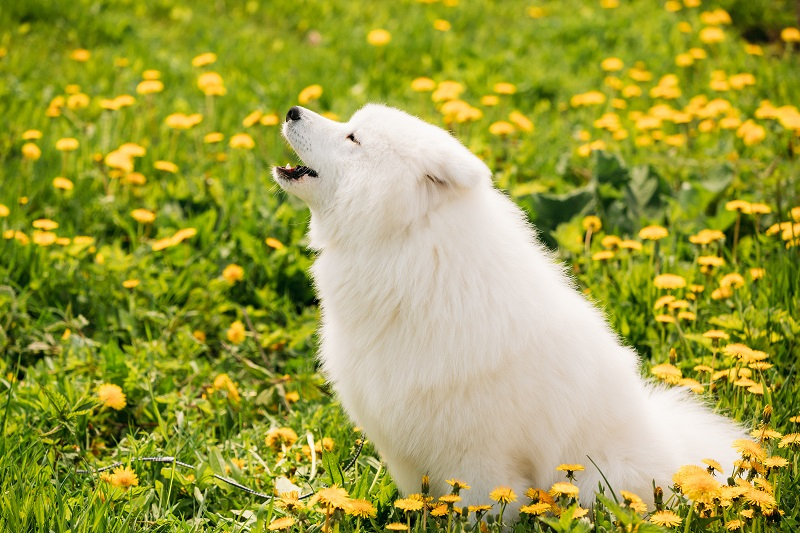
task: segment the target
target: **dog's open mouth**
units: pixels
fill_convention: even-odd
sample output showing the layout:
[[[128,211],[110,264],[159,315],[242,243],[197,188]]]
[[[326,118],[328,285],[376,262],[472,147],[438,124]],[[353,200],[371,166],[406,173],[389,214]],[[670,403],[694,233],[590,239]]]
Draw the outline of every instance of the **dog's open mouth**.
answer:
[[[317,172],[310,168],[305,166],[299,166],[293,167],[287,164],[284,168],[279,166],[275,167],[276,170],[281,177],[288,180],[297,180],[307,175],[312,177],[316,177],[318,176]]]

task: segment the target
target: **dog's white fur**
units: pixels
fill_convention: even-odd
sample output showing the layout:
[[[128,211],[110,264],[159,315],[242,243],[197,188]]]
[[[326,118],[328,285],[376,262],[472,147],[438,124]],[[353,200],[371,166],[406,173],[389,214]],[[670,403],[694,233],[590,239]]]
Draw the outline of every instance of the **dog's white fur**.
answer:
[[[651,503],[653,482],[667,490],[678,467],[712,458],[731,468],[736,455],[730,444],[745,434],[736,424],[710,411],[682,391],[650,384],[641,377],[636,354],[621,343],[599,311],[584,298],[536,238],[522,211],[493,185],[488,167],[447,132],[401,111],[374,104],[361,109],[346,123],[335,122],[300,107],[300,119],[286,121],[282,132],[297,153],[319,176],[288,180],[274,173],[279,185],[311,206],[310,240],[319,255],[311,269],[322,305],[321,362],[346,411],[375,444],[402,492],[419,492],[422,475],[429,475],[433,494],[448,492],[445,480],[454,477],[472,484],[462,503],[486,503],[488,493],[498,485],[509,485],[521,498],[509,510],[516,513],[527,487],[547,488],[564,476],[554,468],[562,463],[584,463],[588,468],[576,476],[584,504],[591,502],[602,476],[586,457],[591,457],[614,488],[633,491]]]

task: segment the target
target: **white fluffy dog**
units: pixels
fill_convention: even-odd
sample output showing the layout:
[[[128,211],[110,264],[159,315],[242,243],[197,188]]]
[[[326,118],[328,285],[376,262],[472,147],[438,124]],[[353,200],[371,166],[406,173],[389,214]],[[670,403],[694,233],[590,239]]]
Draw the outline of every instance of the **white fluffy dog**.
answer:
[[[629,490],[652,502],[653,482],[667,490],[678,467],[711,458],[730,468],[736,457],[731,441],[745,436],[741,428],[689,398],[683,390],[661,388],[642,379],[635,352],[622,344],[600,312],[586,300],[542,246],[520,209],[492,185],[490,168],[447,132],[399,110],[368,104],[345,123],[334,122],[301,107],[292,107],[282,128],[285,138],[307,166],[274,168],[273,175],[281,187],[310,205],[310,245],[320,252],[311,270],[322,305],[321,362],[344,407],[379,450],[401,492],[419,492],[422,475],[429,475],[433,494],[447,493],[446,479],[456,477],[473,486],[462,494],[464,504],[486,503],[489,491],[500,485],[510,486],[521,498],[508,508],[515,513],[528,486],[545,488],[564,477],[554,469],[561,463],[584,463],[588,468],[576,476],[584,504],[590,503],[604,475],[614,491]]]

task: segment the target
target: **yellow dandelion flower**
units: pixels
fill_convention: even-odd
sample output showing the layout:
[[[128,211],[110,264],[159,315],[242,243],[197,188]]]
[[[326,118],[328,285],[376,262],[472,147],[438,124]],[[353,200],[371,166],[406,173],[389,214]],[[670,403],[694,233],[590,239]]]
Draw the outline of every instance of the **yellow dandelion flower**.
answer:
[[[624,66],[624,64],[622,60],[616,57],[611,57],[604,59],[601,63],[601,69],[607,72],[614,72],[622,70]]]
[[[712,242],[725,239],[724,233],[718,230],[704,229],[694,235],[689,237],[689,241],[694,244],[709,244]]]
[[[10,213],[10,209],[5,205],[4,204],[0,204],[0,218],[8,217]]]
[[[91,56],[91,52],[85,49],[79,48],[81,49],[76,49],[71,51],[69,57],[73,60],[79,62],[85,62],[89,60]]]
[[[277,428],[270,431],[265,438],[265,442],[267,446],[276,449],[292,446],[299,439],[296,433],[292,428],[286,427],[281,428]],[[345,489],[340,489],[338,490],[342,491]]]
[[[174,163],[169,161],[159,160],[154,163],[155,169],[174,174],[178,172],[178,166]]]
[[[555,468],[557,471],[568,472],[566,473],[584,471],[586,466],[579,464],[561,464]]]
[[[628,249],[636,251],[642,251],[642,243],[637,241],[631,240],[626,239],[619,242],[618,246],[623,249]]]
[[[431,96],[432,100],[436,102],[456,99],[464,90],[463,85],[455,81],[450,80],[446,80],[439,83]]]
[[[370,45],[378,47],[387,45],[391,40],[392,36],[386,29],[372,29],[367,35],[367,41]]]
[[[182,113],[172,113],[166,117],[165,124],[169,127],[175,129],[186,130],[190,129],[202,121],[202,115],[198,114],[187,115]]]
[[[790,464],[788,460],[782,457],[778,456],[772,456],[767,458],[763,461],[763,465],[768,468],[782,468],[787,466]]]
[[[250,113],[243,119],[242,123],[243,127],[248,128],[258,123],[263,114],[261,110],[255,110]]]
[[[602,261],[609,260],[615,257],[615,253],[611,250],[603,250],[594,253],[591,257],[593,261]]]
[[[786,448],[788,447],[795,450],[800,449],[800,433],[791,433],[786,435],[780,440],[779,444],[779,448]]]
[[[703,337],[712,339],[717,340],[721,339],[726,340],[731,337],[725,332],[720,330],[709,330],[703,333]]]
[[[52,184],[54,188],[62,190],[71,190],[75,187],[72,181],[64,177],[57,177],[53,180]]]
[[[222,77],[219,73],[212,71],[206,72],[199,75],[197,79],[197,86],[204,94],[212,96],[223,96],[227,92],[224,86],[224,81]]]
[[[724,208],[729,211],[738,211],[744,213],[750,213],[750,203],[746,201],[742,200],[734,200],[726,203]]]
[[[140,280],[136,279],[127,279],[122,282],[123,287],[126,288],[131,289],[136,287],[140,284]]]
[[[268,530],[272,531],[276,531],[288,529],[292,527],[295,523],[295,519],[290,516],[284,516],[271,521],[267,528]]]
[[[654,366],[651,370],[651,373],[660,379],[670,383],[677,383],[680,378],[682,378],[682,371],[670,363],[663,363]]]
[[[408,530],[408,528],[405,524],[397,522],[393,522],[386,525],[385,528],[386,529],[390,531],[404,531]],[[445,507],[445,511],[446,510],[446,506],[441,507]]]
[[[59,226],[58,222],[48,219],[38,219],[32,222],[32,226],[37,229],[48,231],[56,230]]]
[[[132,172],[125,176],[124,182],[133,185],[144,185],[148,181],[141,172]]]
[[[79,93],[71,95],[67,98],[67,107],[73,110],[84,109],[89,106],[90,101],[89,96],[83,93]]]
[[[253,139],[249,134],[243,133],[239,133],[232,136],[229,141],[229,147],[236,149],[245,149],[249,150],[255,147],[255,143]]]
[[[654,305],[654,310],[658,310],[676,300],[676,297],[673,295],[666,295],[657,299]]]
[[[714,300],[723,300],[731,297],[733,293],[729,287],[721,287],[712,291],[711,298]]]
[[[661,226],[656,225],[652,225],[641,229],[639,233],[639,237],[646,240],[659,240],[664,238],[668,236],[668,230]]]
[[[793,27],[787,27],[782,30],[780,35],[782,40],[785,42],[800,42],[800,29]]]
[[[455,478],[451,478],[453,479],[446,480],[446,483],[452,486],[456,490],[467,490],[472,489],[470,485],[463,481]]]
[[[103,160],[105,164],[110,168],[119,170],[128,173],[133,172],[134,164],[132,157],[128,154],[119,150],[114,150],[106,155]]]
[[[205,144],[212,144],[220,142],[224,139],[224,135],[219,132],[213,132],[205,135],[203,139]]]
[[[534,129],[534,125],[532,121],[525,115],[518,111],[512,111],[509,115],[509,120],[518,128],[522,131],[528,132],[532,132]]]
[[[517,497],[511,488],[506,486],[499,486],[490,492],[489,496],[491,500],[504,504],[507,504],[516,501]]]
[[[34,231],[32,235],[32,239],[34,243],[40,246],[49,246],[53,244],[57,241],[57,237],[54,233],[47,231]]]
[[[157,215],[153,212],[145,209],[136,209],[131,212],[131,216],[138,222],[145,224],[148,223],[152,223],[155,219]]]
[[[685,387],[695,393],[699,394],[703,392],[705,387],[696,380],[689,378],[681,378],[675,383],[679,386]]]
[[[777,508],[777,502],[773,495],[763,491],[754,489],[752,489],[745,492],[744,497],[747,502],[760,508],[762,512],[768,513]]]
[[[355,499],[349,501],[345,511],[348,514],[360,518],[374,518],[377,514],[377,510],[372,503],[364,499]]]
[[[274,126],[280,124],[280,119],[276,113],[267,113],[262,116],[259,121],[261,125],[266,126]]]
[[[704,266],[717,267],[725,265],[725,261],[723,258],[716,256],[699,256],[697,259],[698,264]]]
[[[709,44],[722,42],[725,38],[725,35],[722,29],[716,26],[710,26],[708,27],[704,27],[699,33],[699,37],[702,42]]]
[[[268,237],[265,241],[265,242],[269,247],[274,249],[277,250],[281,250],[285,248],[285,246],[282,242],[277,239],[272,237]]]
[[[72,151],[76,150],[79,146],[79,141],[74,138],[62,138],[57,141],[55,145],[56,149],[63,152]]]
[[[602,223],[599,217],[592,215],[583,218],[582,223],[583,230],[595,232],[599,231],[602,227]]]
[[[761,462],[766,456],[764,449],[758,444],[748,439],[738,439],[733,442],[734,449],[745,459],[755,459]]]
[[[605,235],[601,240],[601,245],[606,248],[613,248],[619,245],[621,239],[614,235]]]
[[[549,503],[541,502],[523,506],[519,509],[521,513],[530,515],[537,516],[541,515],[551,510],[551,506]]]
[[[223,271],[222,276],[227,282],[232,284],[238,281],[241,281],[244,277],[244,271],[242,267],[236,264],[229,264]]]
[[[245,327],[241,321],[234,321],[226,332],[226,338],[234,344],[239,344],[243,342],[246,336]]]
[[[668,510],[661,510],[652,514],[649,519],[650,522],[663,527],[676,527],[682,523],[682,519],[672,511]]]
[[[194,57],[192,60],[192,66],[199,67],[206,66],[213,63],[217,61],[217,55],[211,52],[207,52]]]
[[[346,510],[351,500],[346,490],[340,487],[333,486],[319,490],[309,501],[309,506],[312,506],[317,503],[328,509],[339,509]]]
[[[656,288],[669,290],[673,289],[684,288],[687,284],[685,278],[675,274],[664,273],[659,275],[654,278],[653,283]]]
[[[549,492],[550,495],[554,497],[559,497],[563,496],[571,498],[577,498],[579,492],[579,488],[571,483],[565,482],[558,482],[553,484]]]
[[[573,107],[578,107],[603,104],[606,100],[606,96],[602,93],[598,91],[588,91],[590,92],[574,95],[570,100],[570,105]]]
[[[686,476],[679,485],[683,494],[689,498],[698,502],[710,503],[720,495],[721,484],[714,479],[707,471],[701,468],[699,472],[692,473]]]
[[[501,83],[496,83],[493,87],[494,92],[498,94],[507,95],[515,94],[517,91],[516,85],[506,82],[499,82]]]
[[[100,386],[97,391],[97,395],[99,399],[104,405],[116,410],[122,410],[126,405],[126,396],[118,385],[106,383]]]
[[[706,458],[701,461],[708,466],[708,470],[711,475],[715,471],[722,473],[725,471],[722,466],[717,460]]]
[[[630,508],[639,513],[643,514],[647,512],[647,506],[643,501],[641,497],[634,493],[625,490],[621,490],[620,493],[626,505]]]
[[[22,135],[22,139],[28,141],[42,139],[42,131],[34,129],[24,131]]]
[[[411,82],[411,89],[416,92],[426,92],[433,91],[436,87],[435,81],[427,77],[418,77]]]
[[[446,503],[442,503],[434,506],[430,513],[433,517],[440,517],[447,516],[450,512],[450,508]]]
[[[437,31],[445,32],[450,31],[451,25],[449,21],[442,19],[438,19],[434,21],[433,26]]]
[[[156,79],[150,80],[144,80],[137,85],[136,90],[137,94],[145,95],[158,93],[163,91],[164,85],[161,81]]]
[[[731,273],[724,276],[720,281],[720,287],[727,288],[740,288],[745,285],[745,280],[740,274],[736,273]]]
[[[134,470],[129,467],[120,466],[114,470],[109,479],[110,483],[115,486],[120,487],[126,490],[132,486],[139,486],[138,477],[134,471]]]
[[[504,121],[496,121],[489,126],[489,132],[493,135],[499,136],[503,136],[508,135],[514,133],[515,129],[512,123]]]
[[[459,495],[455,494],[446,494],[448,495],[444,495],[439,498],[439,502],[444,503],[448,505],[451,505],[458,502],[462,499]]]
[[[314,84],[304,88],[299,94],[298,97],[298,102],[304,105],[308,103],[313,100],[319,99],[323,93],[323,89],[321,85],[317,84]]]

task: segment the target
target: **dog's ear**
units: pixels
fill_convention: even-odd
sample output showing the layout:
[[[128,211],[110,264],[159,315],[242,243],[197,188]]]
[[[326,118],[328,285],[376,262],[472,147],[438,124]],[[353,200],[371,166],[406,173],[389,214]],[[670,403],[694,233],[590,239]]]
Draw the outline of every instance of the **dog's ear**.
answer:
[[[490,170],[485,163],[454,138],[450,137],[446,143],[437,142],[423,148],[423,152],[421,160],[427,163],[423,171],[423,177],[437,186],[461,189],[468,189],[476,186],[482,182],[490,183],[492,175]]]

